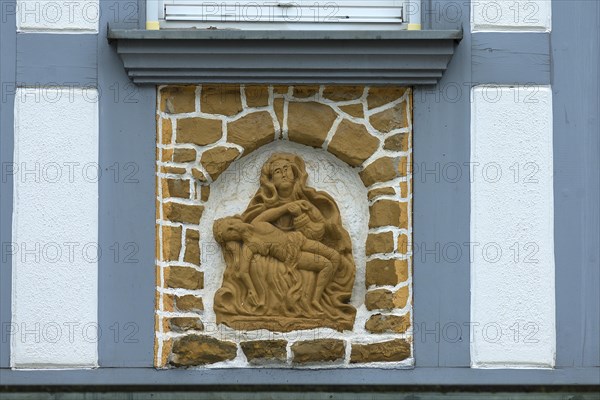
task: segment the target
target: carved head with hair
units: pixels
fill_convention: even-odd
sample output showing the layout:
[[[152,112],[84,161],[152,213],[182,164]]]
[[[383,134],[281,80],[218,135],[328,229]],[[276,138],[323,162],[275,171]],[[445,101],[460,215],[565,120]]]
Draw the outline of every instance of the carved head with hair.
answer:
[[[266,205],[272,206],[282,200],[291,201],[302,199],[302,192],[305,187],[308,176],[305,167],[304,161],[296,155],[287,153],[276,153],[271,156],[263,166],[261,170],[260,184],[260,188],[256,194],[255,199],[260,195]]]

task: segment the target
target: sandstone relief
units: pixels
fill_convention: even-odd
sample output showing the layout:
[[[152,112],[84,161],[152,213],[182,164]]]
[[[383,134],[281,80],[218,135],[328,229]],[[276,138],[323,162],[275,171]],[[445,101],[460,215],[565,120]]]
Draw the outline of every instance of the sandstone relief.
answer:
[[[307,174],[303,160],[297,154],[277,153],[272,155],[262,167],[259,188],[242,214],[216,220],[213,226],[214,235],[222,250],[226,266],[221,287],[215,293],[214,305],[217,321],[237,330],[265,329],[283,332],[321,327],[328,327],[340,331],[352,329],[357,309],[349,304],[355,276],[355,268],[350,237],[342,224],[338,207],[331,196],[307,186]]]
[[[412,89],[390,86],[188,85],[167,85],[158,87],[156,125],[156,275],[154,364],[158,368],[342,368],[350,366],[407,368],[413,365],[412,182]],[[332,176],[330,166],[337,166]]]

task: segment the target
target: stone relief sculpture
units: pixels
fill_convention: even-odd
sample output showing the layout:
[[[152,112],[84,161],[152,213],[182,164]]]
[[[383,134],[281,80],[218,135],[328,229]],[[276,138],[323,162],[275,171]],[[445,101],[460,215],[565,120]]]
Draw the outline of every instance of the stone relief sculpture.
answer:
[[[307,175],[303,161],[297,154],[277,153],[272,155],[262,167],[259,188],[243,214],[216,220],[213,227],[214,235],[222,250],[226,265],[221,288],[215,294],[214,305],[217,321],[238,330],[268,329],[274,331],[287,331],[320,327],[329,327],[340,331],[352,329],[356,311],[349,303],[355,276],[355,268],[350,237],[342,225],[339,210],[331,196],[307,186]]]

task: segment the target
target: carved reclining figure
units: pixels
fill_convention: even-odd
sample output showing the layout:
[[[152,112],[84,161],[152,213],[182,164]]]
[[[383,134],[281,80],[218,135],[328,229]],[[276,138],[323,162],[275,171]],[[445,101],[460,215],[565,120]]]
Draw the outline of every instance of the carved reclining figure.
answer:
[[[256,305],[261,305],[249,273],[252,258],[257,254],[272,257],[284,263],[293,277],[293,270],[298,269],[317,272],[317,277],[315,290],[310,304],[318,311],[323,311],[320,301],[324,291],[341,262],[341,258],[338,252],[323,244],[307,238],[300,232],[286,232],[267,222],[259,221],[245,224],[238,215],[216,220],[213,228],[215,238],[225,251],[226,262],[229,261],[248,290],[248,300]]]

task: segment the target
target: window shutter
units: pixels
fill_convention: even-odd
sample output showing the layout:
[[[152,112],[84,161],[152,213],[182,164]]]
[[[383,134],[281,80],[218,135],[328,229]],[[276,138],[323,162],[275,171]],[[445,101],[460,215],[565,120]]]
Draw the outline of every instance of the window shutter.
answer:
[[[214,1],[194,0],[163,0],[161,12],[164,26],[176,28],[195,27],[199,29],[266,29],[329,30],[378,29],[402,29],[404,4],[406,0],[378,0],[374,1],[344,0],[318,2],[314,0],[296,0],[264,1],[229,0]]]

